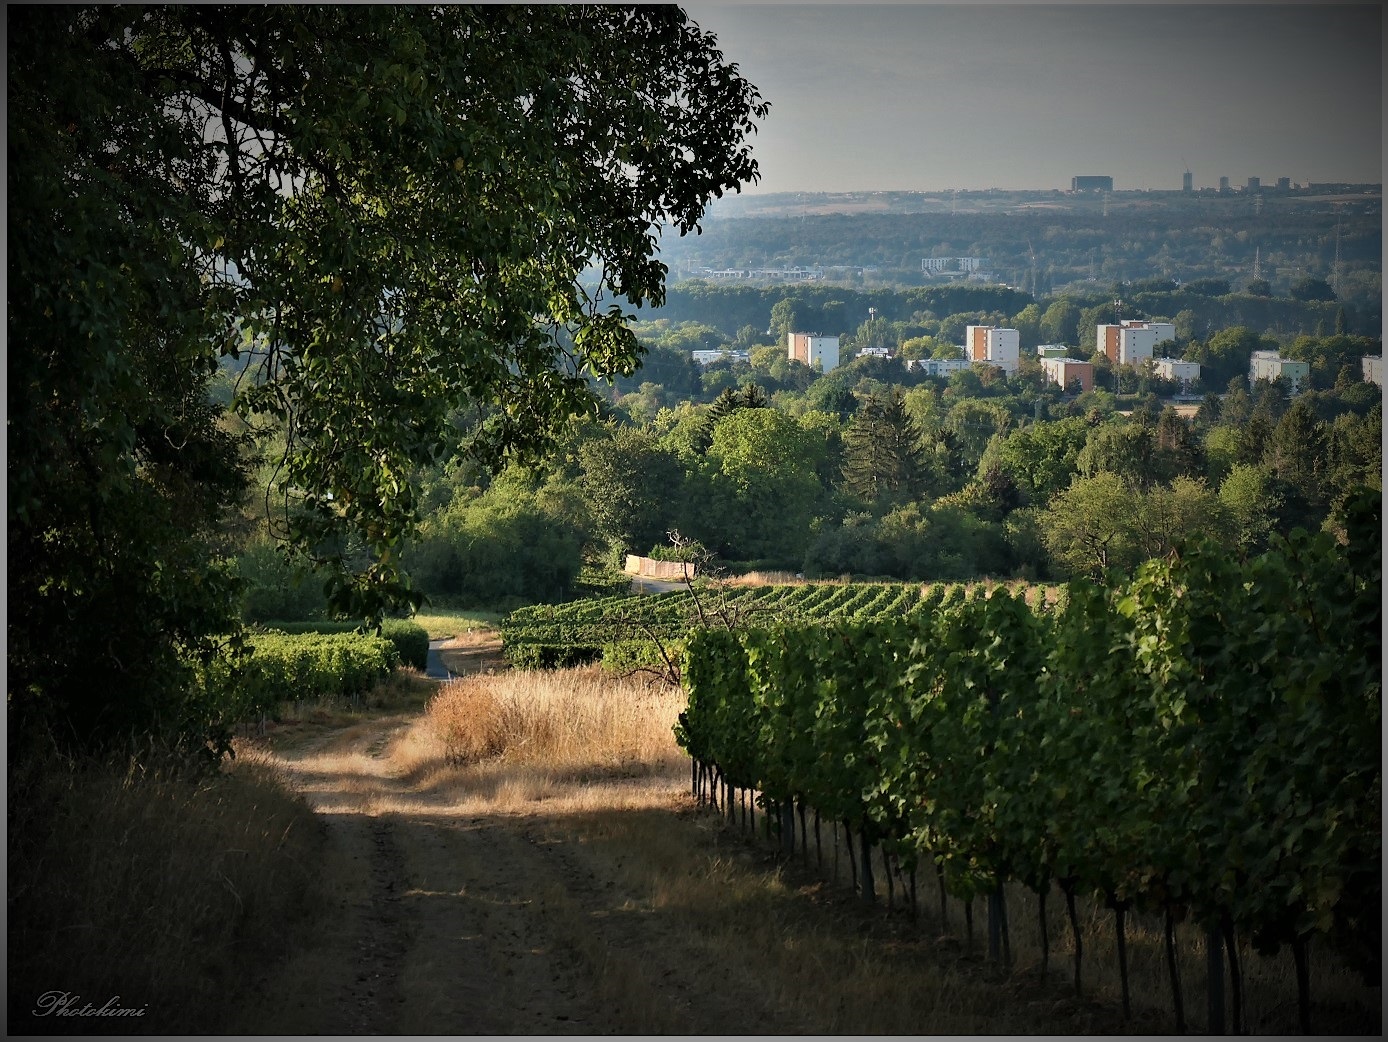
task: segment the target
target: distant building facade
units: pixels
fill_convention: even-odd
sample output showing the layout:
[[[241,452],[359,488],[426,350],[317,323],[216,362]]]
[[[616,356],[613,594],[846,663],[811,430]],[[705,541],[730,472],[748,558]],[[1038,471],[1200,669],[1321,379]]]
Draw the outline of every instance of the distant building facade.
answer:
[[[1056,383],[1064,390],[1069,390],[1076,380],[1082,392],[1093,390],[1094,383],[1094,368],[1091,362],[1068,357],[1043,357],[1040,362],[1047,381]]]
[[[1302,381],[1309,379],[1309,363],[1283,358],[1275,351],[1254,351],[1251,355],[1249,377],[1250,383],[1254,383],[1258,380],[1272,380],[1281,379],[1289,385],[1291,395],[1299,393]]]
[[[979,257],[934,257],[921,259],[921,271],[926,274],[937,274],[957,272],[966,274],[984,271],[988,269],[988,259]]]
[[[691,352],[694,361],[702,367],[718,361],[723,360],[749,362],[749,352],[729,349],[715,349],[713,350],[695,350]]]
[[[801,361],[812,369],[819,365],[826,374],[839,365],[839,336],[823,336],[819,334],[790,332],[788,336],[788,359]]]
[[[1020,367],[1019,330],[987,326],[966,326],[965,356],[971,362],[986,362],[1001,368],[1009,375]]]
[[[1382,362],[1381,356],[1365,356],[1361,359],[1363,379],[1367,382],[1371,382],[1383,387]]]
[[[1155,346],[1162,341],[1175,338],[1175,326],[1171,323],[1126,320],[1119,324],[1101,324],[1097,326],[1096,342],[1097,350],[1107,356],[1113,364],[1138,365],[1144,360],[1152,358]]]
[[[1054,358],[1065,357],[1069,355],[1070,348],[1063,344],[1042,344],[1037,346],[1036,350],[1039,358]]]
[[[922,372],[926,375],[934,377],[947,377],[955,372],[970,368],[972,363],[967,358],[960,357],[956,358],[939,358],[917,359],[908,361],[907,366],[910,371]]]
[[[1106,175],[1080,175],[1072,177],[1071,192],[1094,191],[1113,191],[1113,177]]]
[[[1178,381],[1182,384],[1183,390],[1188,389],[1191,384],[1199,380],[1201,368],[1199,363],[1166,358],[1154,360],[1154,371],[1164,379]]]

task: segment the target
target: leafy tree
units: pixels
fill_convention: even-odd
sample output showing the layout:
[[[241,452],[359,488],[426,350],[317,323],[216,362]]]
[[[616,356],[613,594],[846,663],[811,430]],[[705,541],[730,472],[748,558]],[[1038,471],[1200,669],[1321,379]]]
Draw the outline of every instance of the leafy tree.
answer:
[[[1012,432],[989,447],[982,462],[985,466],[995,461],[1009,472],[1031,505],[1044,506],[1053,494],[1068,486],[1078,469],[1077,460],[1089,437],[1090,429],[1082,417],[1068,417],[1060,420],[1030,425]]]
[[[1252,555],[1266,548],[1270,538],[1278,527],[1278,517],[1283,498],[1271,473],[1264,466],[1235,464],[1219,487],[1219,498],[1232,523],[1232,542],[1244,555]]]
[[[822,493],[817,471],[824,440],[807,435],[806,429],[786,414],[771,408],[737,409],[717,422],[704,469],[706,496],[681,524],[681,531],[734,560],[778,559],[796,564],[802,559],[809,526]]]
[[[586,521],[581,512],[549,510],[533,485],[517,472],[510,471],[486,490],[467,490],[446,508],[423,521],[418,537],[406,547],[405,557],[421,589],[438,602],[470,607],[511,607],[530,602],[559,600],[572,586],[580,569]]]
[[[1050,505],[1039,515],[1042,538],[1053,560],[1068,574],[1101,579],[1109,569],[1129,570],[1140,561],[1139,537],[1140,512],[1130,486],[1114,472],[1102,471],[1091,477],[1077,477],[1070,487],[1051,498]]]
[[[1068,298],[1062,297],[1049,305],[1041,317],[1039,334],[1045,343],[1054,343],[1077,345],[1079,341],[1079,326],[1080,308]]]
[[[564,417],[596,407],[589,381],[631,373],[640,353],[620,308],[663,301],[665,266],[653,257],[657,230],[695,231],[709,199],[759,176],[745,139],[768,108],[703,32],[674,7],[336,7],[19,7],[8,13],[9,498],[10,598],[26,608],[9,623],[11,724],[46,716],[78,743],[147,728],[216,731],[205,708],[185,712],[183,660],[212,653],[211,635],[226,630],[235,603],[204,545],[219,510],[234,499],[242,476],[236,449],[204,391],[219,353],[241,356],[254,371],[235,403],[245,416],[278,422],[288,434],[280,488],[294,544],[331,567],[335,609],[368,615],[416,598],[398,569],[398,551],[419,514],[408,473],[457,437],[447,420],[461,403],[480,407],[463,449],[488,462],[541,452]]]
[[[1333,289],[1328,282],[1323,279],[1308,275],[1299,279],[1290,286],[1289,294],[1293,299],[1301,301],[1333,301],[1337,299]]]
[[[660,447],[655,435],[647,430],[608,424],[599,436],[584,443],[580,449],[583,494],[597,533],[619,552],[645,553],[652,546],[663,541],[674,520],[684,473],[675,454]]]
[[[788,343],[788,337],[790,333],[800,331],[798,324],[798,318],[795,301],[789,298],[783,298],[775,303],[772,307],[770,316],[769,335],[774,338],[773,342],[784,345]]]
[[[1086,477],[1093,477],[1100,473],[1108,473],[1118,475],[1134,488],[1149,488],[1161,479],[1161,466],[1158,458],[1155,432],[1153,428],[1129,421],[1110,421],[1092,429],[1084,447],[1077,456],[1076,463],[1079,472]]]
[[[1265,297],[1272,297],[1272,287],[1268,280],[1261,278],[1255,278],[1250,280],[1245,289],[1245,292],[1251,295]]]

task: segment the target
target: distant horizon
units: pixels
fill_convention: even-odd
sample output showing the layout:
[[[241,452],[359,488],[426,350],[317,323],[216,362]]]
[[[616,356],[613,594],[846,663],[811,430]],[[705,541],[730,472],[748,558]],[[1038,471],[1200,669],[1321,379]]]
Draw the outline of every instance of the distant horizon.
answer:
[[[743,186],[743,196],[803,192],[1067,191],[1073,175],[1112,175],[1116,191],[1179,191],[1185,171],[1193,172],[1195,189],[1216,188],[1222,175],[1237,189],[1256,176],[1264,182],[1382,184],[1382,16],[1377,4],[900,3],[881,5],[704,2],[683,4],[691,19],[717,37],[717,45],[772,105],[751,143],[763,180]]]

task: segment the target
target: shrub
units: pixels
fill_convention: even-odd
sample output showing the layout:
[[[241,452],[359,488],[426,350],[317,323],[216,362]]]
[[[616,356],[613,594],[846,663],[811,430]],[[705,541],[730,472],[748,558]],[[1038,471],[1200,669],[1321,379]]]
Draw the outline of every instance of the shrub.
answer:
[[[381,625],[381,636],[394,645],[401,664],[423,671],[427,668],[429,640],[427,631],[415,622],[401,619],[386,619]],[[348,621],[271,621],[264,624],[265,629],[291,635],[318,634],[347,634],[357,632],[359,628],[356,623]]]

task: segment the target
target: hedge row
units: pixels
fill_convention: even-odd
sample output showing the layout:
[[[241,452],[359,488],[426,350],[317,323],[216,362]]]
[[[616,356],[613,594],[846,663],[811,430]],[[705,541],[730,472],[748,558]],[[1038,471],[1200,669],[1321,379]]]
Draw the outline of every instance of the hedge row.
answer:
[[[388,638],[356,633],[311,633],[302,634],[268,633],[251,636],[248,642],[253,652],[244,662],[240,685],[245,688],[253,703],[262,709],[289,700],[350,695],[364,691],[377,681],[389,675],[400,660],[396,645]]]
[[[383,622],[380,635],[394,644],[401,664],[423,671],[427,668],[429,641],[427,631],[416,623],[409,620],[389,619]],[[344,634],[357,632],[359,624],[349,621],[312,621],[280,622],[268,622],[263,627],[266,631],[293,635],[312,634]]]

